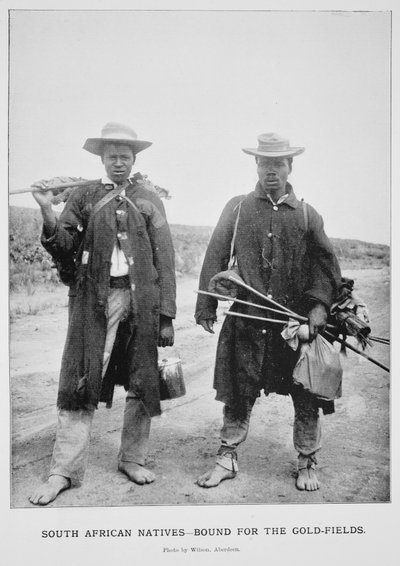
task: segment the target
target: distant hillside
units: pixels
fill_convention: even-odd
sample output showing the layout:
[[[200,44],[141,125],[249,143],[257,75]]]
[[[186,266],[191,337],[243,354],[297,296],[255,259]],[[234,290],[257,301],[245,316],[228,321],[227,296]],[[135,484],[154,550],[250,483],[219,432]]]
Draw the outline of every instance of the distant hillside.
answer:
[[[370,243],[358,240],[348,239],[330,238],[342,268],[378,268],[390,265],[390,249],[389,245]]]
[[[40,211],[36,209],[17,207],[10,207],[9,218],[9,228],[10,280],[11,288],[16,288],[29,282],[57,281],[57,277],[51,267],[51,259],[40,244],[40,236],[42,223]],[[178,274],[198,274],[207,244],[210,238],[213,228],[205,226],[192,226],[177,224],[172,224],[171,229],[176,255],[176,267]],[[377,268],[390,265],[390,250],[388,245],[369,243],[357,240],[333,238],[331,240],[342,268]]]

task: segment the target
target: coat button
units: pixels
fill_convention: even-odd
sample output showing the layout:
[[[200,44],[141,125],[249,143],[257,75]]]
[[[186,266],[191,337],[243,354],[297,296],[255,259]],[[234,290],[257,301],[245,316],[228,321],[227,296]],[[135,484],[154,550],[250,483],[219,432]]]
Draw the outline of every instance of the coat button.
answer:
[[[269,239],[273,237],[273,234],[272,233],[268,233],[268,237]]]
[[[277,206],[273,206],[273,210],[276,211],[278,210],[278,207]]]
[[[263,333],[265,335],[267,331],[265,330],[267,329],[263,329],[262,331],[262,335]]]
[[[119,195],[118,194],[115,198],[115,200],[119,202],[123,200],[123,198]]]
[[[121,233],[117,233],[117,238],[120,239],[121,239],[122,235]]]

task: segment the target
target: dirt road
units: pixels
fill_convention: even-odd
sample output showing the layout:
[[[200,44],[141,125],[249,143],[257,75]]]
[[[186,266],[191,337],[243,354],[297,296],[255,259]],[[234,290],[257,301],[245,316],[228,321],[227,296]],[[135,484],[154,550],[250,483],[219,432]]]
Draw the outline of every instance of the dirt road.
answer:
[[[316,493],[300,493],[294,486],[296,456],[292,444],[293,409],[290,398],[274,395],[261,397],[254,408],[248,440],[240,449],[240,472],[234,480],[225,482],[216,489],[202,489],[195,484],[195,478],[213,464],[218,442],[222,405],[214,400],[212,385],[213,366],[217,337],[205,333],[193,322],[193,308],[197,283],[196,279],[179,279],[178,284],[179,315],[176,322],[176,348],[182,359],[188,395],[176,400],[163,402],[163,415],[153,419],[148,465],[157,475],[156,483],[143,487],[134,485],[116,469],[124,396],[123,390],[117,389],[112,410],[100,408],[95,417],[88,470],[83,484],[62,494],[50,506],[60,507],[81,506],[128,506],[145,504],[192,505],[204,504],[349,503],[385,502],[389,500],[389,374],[350,351],[343,361],[344,373],[343,398],[337,401],[335,414],[323,417],[323,448],[319,457],[319,476],[323,487]],[[25,316],[14,321],[11,328],[11,383],[13,448],[12,507],[31,507],[27,496],[46,477],[54,439],[56,415],[55,404],[59,367],[66,330],[67,308],[58,308],[52,313],[45,311],[34,316]],[[387,270],[361,270],[345,274],[355,278],[358,290],[368,303],[374,335],[389,337],[389,274]],[[369,353],[385,365],[389,365],[389,347],[377,343]]]

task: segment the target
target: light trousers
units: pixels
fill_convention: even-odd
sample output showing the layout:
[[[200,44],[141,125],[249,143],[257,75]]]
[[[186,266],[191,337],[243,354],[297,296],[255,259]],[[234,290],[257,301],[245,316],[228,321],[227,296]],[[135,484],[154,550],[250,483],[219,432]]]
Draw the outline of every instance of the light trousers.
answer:
[[[62,409],[58,411],[57,429],[49,475],[60,475],[78,482],[82,481],[87,465],[92,425],[95,408],[72,411]],[[118,457],[119,462],[133,462],[144,466],[150,432],[151,418],[142,401],[129,392],[126,399],[121,437],[121,442]],[[107,330],[104,350],[102,375],[105,375],[111,355],[120,321],[124,319],[130,309],[130,289],[110,289],[107,307]]]
[[[311,456],[321,448],[321,426],[318,407],[314,396],[299,387],[293,387],[291,394],[294,407],[294,417],[293,438],[294,446],[298,453],[305,456]],[[246,440],[249,428],[251,412],[256,399],[246,399],[241,406],[234,408],[224,404],[223,413],[223,425],[220,434],[221,445],[217,457],[217,463],[228,470],[238,471],[237,452],[237,447]]]

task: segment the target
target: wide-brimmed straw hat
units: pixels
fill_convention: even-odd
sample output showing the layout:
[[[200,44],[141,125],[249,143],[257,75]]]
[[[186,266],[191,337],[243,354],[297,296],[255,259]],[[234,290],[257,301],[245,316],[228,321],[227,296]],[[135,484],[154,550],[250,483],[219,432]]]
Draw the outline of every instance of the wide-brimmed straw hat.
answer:
[[[302,153],[305,151],[305,147],[290,147],[289,140],[276,133],[266,133],[258,135],[258,148],[242,148],[245,153],[257,156],[274,157],[293,157]]]
[[[102,129],[100,138],[88,138],[82,148],[89,152],[101,156],[103,152],[103,148],[106,143],[122,144],[130,146],[134,154],[135,154],[143,150],[152,145],[152,142],[139,140],[135,131],[131,128],[123,124],[112,122],[108,122]]]

